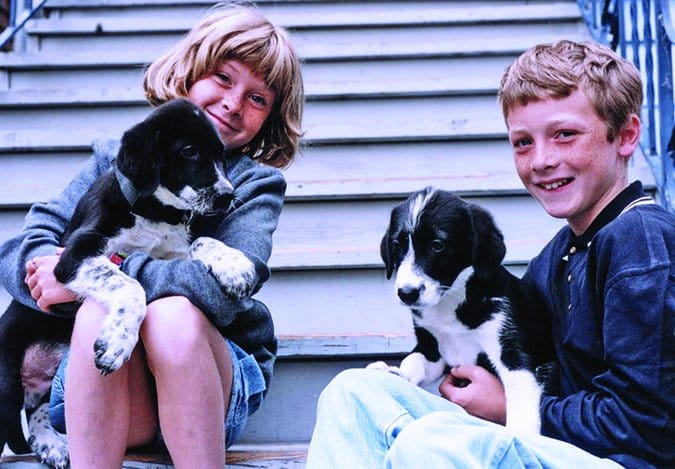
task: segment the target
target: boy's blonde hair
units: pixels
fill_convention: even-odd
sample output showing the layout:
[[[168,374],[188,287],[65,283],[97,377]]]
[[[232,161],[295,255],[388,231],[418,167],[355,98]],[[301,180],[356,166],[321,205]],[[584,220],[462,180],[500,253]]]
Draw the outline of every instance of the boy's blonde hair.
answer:
[[[236,60],[247,66],[254,74],[265,77],[266,85],[277,93],[273,109],[259,133],[240,150],[252,157],[260,159],[263,163],[280,168],[288,166],[296,154],[302,132],[301,126],[304,98],[304,90],[299,61],[286,31],[272,24],[251,3],[231,2],[215,5],[184,38],[164,55],[150,65],[145,74],[143,86],[147,100],[155,106],[178,97],[186,97],[193,83],[215,70],[225,60]]]
[[[611,143],[627,122],[630,114],[639,116],[643,98],[643,93],[640,73],[632,63],[622,58],[610,49],[597,43],[563,40],[550,44],[541,44],[528,49],[511,65],[506,69],[501,81],[498,97],[505,120],[514,104],[522,105],[548,97],[561,98],[569,96],[572,92],[578,89],[583,91],[589,99],[597,115],[607,126],[607,138]]]

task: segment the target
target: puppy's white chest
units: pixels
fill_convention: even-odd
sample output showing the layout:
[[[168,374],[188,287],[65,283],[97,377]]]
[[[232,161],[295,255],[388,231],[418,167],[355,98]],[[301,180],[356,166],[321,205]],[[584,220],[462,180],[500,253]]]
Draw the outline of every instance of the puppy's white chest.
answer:
[[[132,228],[124,229],[116,236],[109,240],[106,251],[107,255],[120,251],[132,252],[137,251],[147,252],[153,258],[162,259],[185,258],[188,252],[190,243],[190,235],[185,225],[173,225],[166,223],[149,221],[141,217],[136,217],[135,224]]]
[[[447,321],[446,325],[442,323],[441,318],[439,320],[427,323],[425,326],[434,336],[438,342],[439,352],[447,364],[451,366],[470,364],[475,364],[476,358],[483,350],[483,348],[477,339],[476,332],[467,328],[455,319],[452,321]]]

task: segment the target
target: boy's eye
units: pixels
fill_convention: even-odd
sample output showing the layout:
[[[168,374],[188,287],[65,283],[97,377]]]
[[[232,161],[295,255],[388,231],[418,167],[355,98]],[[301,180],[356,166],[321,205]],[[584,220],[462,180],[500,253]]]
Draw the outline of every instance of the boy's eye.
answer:
[[[516,148],[522,148],[532,144],[532,141],[528,138],[521,138],[523,139],[518,139],[513,142],[513,146]]]
[[[560,137],[565,138],[570,138],[574,136],[575,134],[575,132],[570,130],[563,130],[558,133],[559,138]]]

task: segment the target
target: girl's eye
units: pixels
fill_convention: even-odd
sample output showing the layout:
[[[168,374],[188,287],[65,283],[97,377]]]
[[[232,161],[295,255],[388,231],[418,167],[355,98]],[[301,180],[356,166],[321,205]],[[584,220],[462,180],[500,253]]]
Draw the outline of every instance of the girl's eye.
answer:
[[[216,75],[220,82],[228,84],[230,83],[230,79],[229,75],[222,73],[217,73]]]
[[[267,105],[267,101],[264,96],[258,95],[254,95],[250,98],[257,104],[263,106]]]

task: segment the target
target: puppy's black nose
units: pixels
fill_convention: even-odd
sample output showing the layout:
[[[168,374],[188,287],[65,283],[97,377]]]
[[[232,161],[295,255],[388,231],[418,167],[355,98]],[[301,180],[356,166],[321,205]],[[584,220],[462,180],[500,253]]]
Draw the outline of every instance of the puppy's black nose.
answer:
[[[419,288],[415,287],[405,286],[407,287],[402,287],[397,290],[397,294],[400,299],[404,304],[409,305],[416,303],[420,296],[421,291],[424,287]]]

